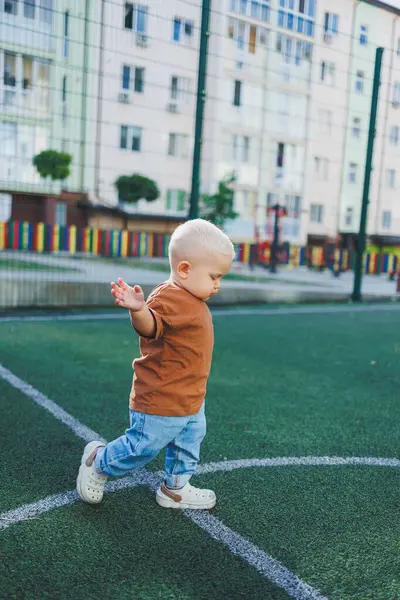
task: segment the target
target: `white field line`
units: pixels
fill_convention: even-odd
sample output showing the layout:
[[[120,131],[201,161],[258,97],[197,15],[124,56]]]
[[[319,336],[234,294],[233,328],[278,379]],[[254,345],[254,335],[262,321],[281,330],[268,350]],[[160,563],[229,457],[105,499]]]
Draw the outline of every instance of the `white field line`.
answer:
[[[344,466],[348,465],[357,466],[366,466],[389,467],[400,468],[400,460],[395,458],[391,459],[387,458],[363,457],[326,457],[305,456],[303,457],[282,457],[259,459],[248,459],[224,461],[203,464],[198,466],[196,474],[206,474],[220,472],[227,472],[242,468],[257,467],[303,466]]]
[[[37,404],[48,411],[58,420],[67,426],[77,436],[87,442],[97,439],[103,439],[100,435],[84,425],[61,407],[38,390],[15,375],[0,363],[0,376],[12,386],[20,391],[30,398]]]
[[[297,600],[328,600],[316,590],[301,580],[293,573],[276,560],[237,533],[233,531],[212,515],[204,511],[185,511],[187,517],[206,532],[214,539],[222,543],[227,546],[231,553],[245,560],[249,564],[253,566],[260,574],[279,587],[283,589],[293,598]]]
[[[317,314],[331,314],[367,312],[383,312],[400,311],[400,303],[384,304],[373,303],[364,305],[356,305],[349,303],[348,305],[332,306],[306,306],[271,308],[246,308],[233,310],[227,309],[213,309],[212,313],[214,317],[227,316],[263,316],[286,315]],[[0,324],[12,322],[35,322],[58,321],[85,321],[108,320],[118,320],[127,318],[126,312],[120,312],[111,313],[59,315],[21,316],[16,316],[0,317]]]
[[[43,499],[0,514],[0,530],[3,530],[17,523],[33,518],[57,508],[72,504],[79,500],[78,493],[74,490],[49,496]],[[105,491],[109,493],[115,492],[123,489],[136,487],[142,485],[147,485],[153,489],[155,485],[159,483],[159,478],[147,470],[139,470],[122,479],[115,480],[106,484]]]
[[[234,532],[213,516],[196,511],[184,511],[184,514],[213,538],[226,545],[231,552],[252,566],[267,579],[283,589],[296,600],[328,600],[316,590],[301,580],[294,574],[270,556],[238,534]],[[203,465],[198,469],[200,474],[234,470],[238,468],[286,465],[318,465],[361,464],[398,467],[400,463],[397,459],[352,458],[324,457],[282,457],[284,458],[225,461]],[[54,402],[0,364],[0,376],[13,386],[35,401],[40,406],[52,413],[54,417],[62,422],[78,436],[86,441],[94,439],[103,439],[97,433],[82,424]],[[34,503],[28,504],[13,510],[0,514],[0,530],[5,529],[14,524],[32,518],[59,507],[73,504],[78,498],[75,490],[53,495]],[[123,489],[130,488],[140,485],[147,485],[154,491],[159,484],[159,476],[148,471],[140,470],[127,477],[109,482],[106,486],[106,491],[110,493]]]

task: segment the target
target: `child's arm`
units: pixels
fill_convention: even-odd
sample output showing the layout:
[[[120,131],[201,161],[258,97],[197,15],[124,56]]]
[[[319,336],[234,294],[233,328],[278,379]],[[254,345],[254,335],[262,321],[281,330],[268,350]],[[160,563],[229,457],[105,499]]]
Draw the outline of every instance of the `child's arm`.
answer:
[[[117,305],[130,311],[130,317],[133,328],[142,336],[150,338],[155,336],[156,330],[156,322],[151,312],[145,303],[144,296],[142,289],[137,285],[130,287],[123,279],[119,278],[117,284],[114,282],[111,283],[111,294],[115,297]]]

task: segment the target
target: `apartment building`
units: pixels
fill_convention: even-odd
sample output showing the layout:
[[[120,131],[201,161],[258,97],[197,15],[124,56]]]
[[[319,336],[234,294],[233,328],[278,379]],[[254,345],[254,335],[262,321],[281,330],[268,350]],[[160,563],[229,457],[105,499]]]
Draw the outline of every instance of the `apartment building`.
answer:
[[[201,175],[202,193],[213,193],[222,178],[232,178],[239,218],[227,226],[235,240],[269,239],[272,234],[272,219],[269,209],[277,203],[286,207],[289,215],[282,220],[282,238],[293,243],[320,243],[339,234],[350,244],[357,233],[360,214],[375,53],[377,45],[385,46],[368,224],[369,235],[388,240],[400,235],[400,210],[397,200],[400,151],[400,10],[377,0],[221,0],[212,4]],[[50,147],[70,152],[74,157],[71,177],[62,185],[71,191],[86,191],[94,205],[120,206],[115,183],[118,176],[139,173],[155,180],[160,190],[159,200],[122,207],[125,211],[181,218],[187,214],[191,176],[201,11],[201,0],[175,0],[173,4],[152,0],[136,2],[86,0],[80,4],[65,0],[0,0],[0,97],[0,191],[58,192],[61,186],[40,180],[31,165],[33,154]]]
[[[91,125],[85,121],[90,109],[89,85],[88,76],[90,72],[89,23],[93,16],[88,13],[88,1],[79,3],[60,0],[0,0],[0,191],[29,194],[43,195],[41,207],[29,196],[24,196],[28,211],[27,218],[31,218],[36,209],[47,217],[47,209],[52,212],[51,219],[61,224],[66,224],[66,205],[62,201],[55,205],[47,196],[61,192],[60,183],[41,179],[32,163],[33,157],[41,151],[49,149],[70,152],[73,157],[70,179],[62,185],[74,190],[85,189],[87,154]]]

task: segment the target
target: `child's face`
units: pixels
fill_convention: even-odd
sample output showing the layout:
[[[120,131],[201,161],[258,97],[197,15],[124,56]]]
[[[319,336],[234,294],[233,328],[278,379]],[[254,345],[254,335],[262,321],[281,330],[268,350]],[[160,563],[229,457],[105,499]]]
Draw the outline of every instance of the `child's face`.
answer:
[[[177,273],[179,282],[183,287],[199,299],[206,300],[218,293],[223,276],[229,272],[232,264],[232,257],[224,255],[215,255],[207,254],[201,259],[196,260],[195,262],[183,261],[178,264]]]

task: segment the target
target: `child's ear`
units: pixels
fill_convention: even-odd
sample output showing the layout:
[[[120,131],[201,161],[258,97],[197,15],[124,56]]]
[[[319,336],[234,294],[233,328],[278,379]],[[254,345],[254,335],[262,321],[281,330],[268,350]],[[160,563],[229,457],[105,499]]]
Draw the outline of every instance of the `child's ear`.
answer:
[[[190,269],[190,263],[186,261],[183,261],[178,264],[178,268],[177,269],[178,273],[182,279],[187,279]]]

